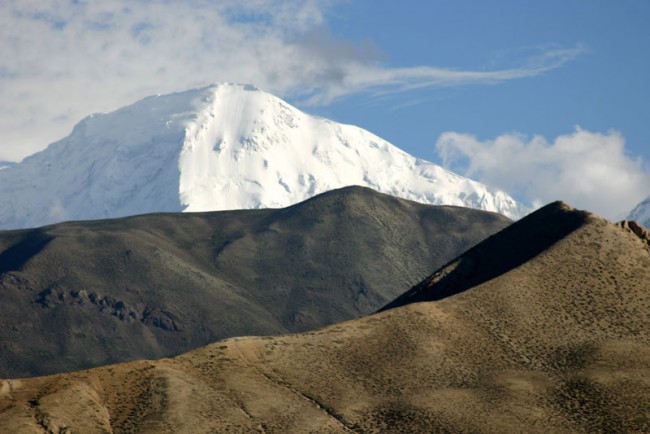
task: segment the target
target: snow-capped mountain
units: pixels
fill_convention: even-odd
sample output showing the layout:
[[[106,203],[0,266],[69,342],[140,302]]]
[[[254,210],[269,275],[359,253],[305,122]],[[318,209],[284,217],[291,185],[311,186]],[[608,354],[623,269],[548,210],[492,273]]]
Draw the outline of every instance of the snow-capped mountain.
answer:
[[[627,220],[633,220],[644,225],[645,226],[650,228],[650,196],[636,206],[630,213],[627,218]]]
[[[97,219],[155,212],[200,211],[287,206],[331,189],[349,185],[362,185],[389,194],[425,203],[458,205],[498,212],[515,219],[529,211],[505,193],[452,173],[434,164],[414,157],[365,130],[305,114],[287,103],[252,86],[231,84],[217,84],[206,87],[162,96],[152,96],[111,113],[91,115],[77,124],[70,135],[14,166],[0,170],[0,229],[40,226],[64,220]]]

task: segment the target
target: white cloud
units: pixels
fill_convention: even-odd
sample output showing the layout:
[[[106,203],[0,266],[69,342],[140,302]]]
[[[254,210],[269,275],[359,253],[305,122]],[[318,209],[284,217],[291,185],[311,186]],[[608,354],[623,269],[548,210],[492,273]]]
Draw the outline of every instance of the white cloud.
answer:
[[[334,99],[361,92],[396,92],[421,87],[497,82],[536,75],[557,67],[581,53],[584,48],[545,49],[542,54],[512,69],[485,71],[462,71],[423,66],[408,68],[390,68],[380,63],[375,49],[335,38],[327,31],[326,16],[337,0],[249,0],[191,0],[179,1],[157,0],[5,0],[0,3],[0,133],[0,159],[17,160],[45,147],[48,143],[67,134],[76,121],[93,112],[113,110],[148,95],[188,89],[218,81],[250,83],[283,97],[301,98],[307,104],[327,104]]]
[[[590,210],[610,219],[618,219],[647,195],[647,187],[650,183],[650,174],[642,158],[634,158],[626,154],[624,138],[618,132],[610,131],[605,134],[591,132],[577,127],[573,133],[559,136],[551,143],[541,136],[529,138],[520,134],[504,134],[493,140],[480,141],[471,135],[447,131],[438,138],[435,148],[444,165],[490,185],[498,187],[524,200],[536,207],[554,200],[564,200],[576,207]]]
[[[371,92],[377,95],[400,92],[422,88],[474,84],[495,84],[504,81],[536,76],[559,67],[583,53],[585,49],[581,44],[573,48],[548,48],[542,53],[529,58],[522,66],[513,68],[490,71],[470,71],[423,66],[404,68],[387,68],[381,65],[355,62],[347,64],[340,81],[327,83],[327,86],[318,87],[316,94],[307,101],[315,104],[328,102],[337,98],[359,92]]]

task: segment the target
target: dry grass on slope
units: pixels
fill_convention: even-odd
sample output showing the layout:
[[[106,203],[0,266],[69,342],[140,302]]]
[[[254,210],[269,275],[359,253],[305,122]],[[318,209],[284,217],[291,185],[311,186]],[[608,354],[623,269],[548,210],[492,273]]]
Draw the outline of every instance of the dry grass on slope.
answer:
[[[74,432],[439,432],[649,432],[650,426],[650,258],[647,242],[632,232],[591,215],[560,206],[530,220],[536,224],[560,223],[567,217],[580,222],[531,258],[487,280],[477,273],[468,276],[481,282],[465,291],[437,301],[413,303],[370,316],[302,334],[259,338],[237,338],[219,342],[172,359],[116,365],[77,373],[2,383],[0,391],[0,432],[41,432],[45,426],[55,432],[64,425]],[[494,261],[494,251],[483,246],[480,255],[472,253],[476,270],[482,270],[482,261]],[[507,236],[507,229],[499,234],[502,242],[521,243],[521,238]],[[526,233],[526,218],[515,234]]]

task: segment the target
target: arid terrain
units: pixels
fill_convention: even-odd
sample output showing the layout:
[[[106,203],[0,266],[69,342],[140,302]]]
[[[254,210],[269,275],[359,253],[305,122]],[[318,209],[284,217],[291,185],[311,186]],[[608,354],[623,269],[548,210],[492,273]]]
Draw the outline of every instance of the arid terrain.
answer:
[[[136,359],[169,357],[230,336],[265,335],[304,331],[371,313],[471,246],[510,224],[502,215],[457,207],[428,206],[382,194],[366,188],[349,187],[324,194],[288,208],[189,214],[158,214],[111,220],[67,223],[30,230],[0,231],[0,379],[57,373]]]
[[[20,380],[4,380],[0,385],[0,432],[25,433],[62,432],[105,433],[146,432],[251,432],[274,433],[301,432],[472,432],[477,433],[650,432],[650,253],[646,231],[632,223],[616,225],[556,201],[503,230],[440,269],[379,313],[299,334],[270,337],[240,337],[217,342],[175,358],[107,366],[86,371]]]

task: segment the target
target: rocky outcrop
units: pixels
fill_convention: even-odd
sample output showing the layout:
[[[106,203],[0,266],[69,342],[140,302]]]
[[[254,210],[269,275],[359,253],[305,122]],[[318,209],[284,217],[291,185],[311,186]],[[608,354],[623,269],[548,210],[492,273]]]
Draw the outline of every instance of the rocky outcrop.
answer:
[[[632,233],[644,241],[650,252],[650,230],[644,226],[632,220],[624,220],[617,223],[618,226],[627,231]]]

